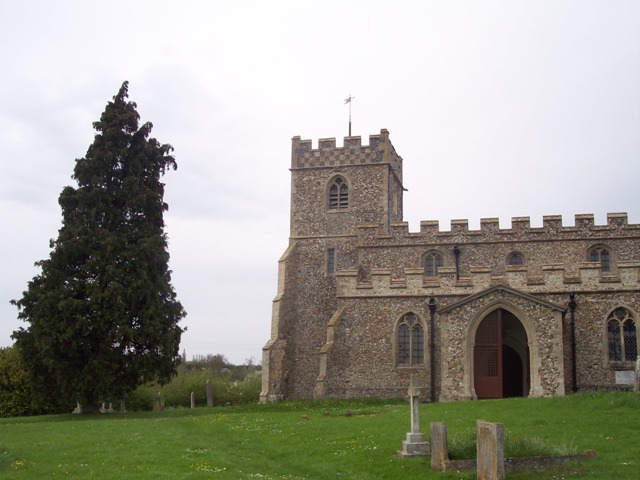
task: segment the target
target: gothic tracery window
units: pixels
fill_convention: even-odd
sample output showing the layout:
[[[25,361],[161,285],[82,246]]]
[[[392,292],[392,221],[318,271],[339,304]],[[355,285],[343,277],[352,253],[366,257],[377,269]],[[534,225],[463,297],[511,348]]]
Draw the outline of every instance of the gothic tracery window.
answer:
[[[621,307],[614,310],[609,316],[607,320],[608,355],[610,361],[635,361],[638,355],[636,323],[631,314],[627,309]]]
[[[408,313],[404,315],[397,328],[397,361],[398,365],[407,366],[414,365],[420,365],[424,363],[424,329],[420,321],[414,313]]]
[[[336,176],[330,184],[328,192],[328,209],[343,209],[348,208],[349,202],[349,188],[344,178],[340,176]]]

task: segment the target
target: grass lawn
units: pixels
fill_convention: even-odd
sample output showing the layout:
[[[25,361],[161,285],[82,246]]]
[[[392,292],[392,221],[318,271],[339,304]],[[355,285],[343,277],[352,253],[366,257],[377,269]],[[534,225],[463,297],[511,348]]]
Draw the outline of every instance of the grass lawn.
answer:
[[[355,401],[351,402],[294,402],[209,409],[178,409],[155,413],[134,413],[87,416],[64,415],[0,419],[0,478],[30,479],[39,478],[117,479],[155,478],[274,479],[474,479],[476,472],[431,472],[427,458],[398,459],[393,453],[399,449],[410,424],[408,403]],[[539,439],[548,447],[575,451],[596,450],[595,458],[544,471],[508,474],[508,479],[640,479],[640,393],[612,393],[582,394],[546,399],[516,399],[420,405],[421,430],[428,435],[429,421],[446,422],[450,444],[467,438],[474,432],[476,418],[503,423],[508,437]],[[343,415],[348,408],[352,416]]]

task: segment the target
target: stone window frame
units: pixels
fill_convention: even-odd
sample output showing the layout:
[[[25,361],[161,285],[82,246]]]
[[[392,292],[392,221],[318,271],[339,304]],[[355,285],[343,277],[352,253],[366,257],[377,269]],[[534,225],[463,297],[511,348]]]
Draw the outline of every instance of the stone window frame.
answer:
[[[331,277],[335,276],[337,269],[337,249],[333,246],[328,246],[325,250],[325,272],[326,276]]]
[[[394,326],[393,337],[393,341],[394,348],[393,350],[395,368],[409,368],[426,367],[428,359],[427,338],[427,328],[425,323],[421,317],[413,311],[408,311],[399,317]],[[400,337],[400,332],[402,327],[407,327],[408,333],[408,341],[409,350],[406,356],[409,362],[401,362],[400,359],[402,348]],[[414,340],[414,330],[421,330],[421,339],[418,340],[421,355],[417,361],[414,361],[414,347],[416,342]],[[413,316],[413,322],[409,318]]]
[[[421,265],[424,270],[424,276],[428,278],[433,278],[438,276],[438,270],[445,267],[444,254],[439,250],[434,249],[426,251],[422,256]],[[435,258],[435,271],[431,271],[427,266],[427,258]],[[438,264],[438,256],[440,261],[440,264]]]
[[[508,254],[506,258],[505,263],[507,266],[523,266],[527,264],[527,261],[525,256],[522,252],[518,251],[513,251]],[[515,258],[520,260],[520,262],[514,262]]]
[[[351,186],[349,180],[345,175],[339,173],[331,176],[327,183],[326,190],[326,207],[328,211],[333,212],[346,211],[350,208]],[[333,200],[331,191],[334,186],[338,189],[337,199]],[[343,193],[342,191],[343,186],[347,190]]]
[[[592,263],[600,263],[600,272],[606,274],[614,272],[615,256],[613,249],[605,244],[599,243],[591,245],[587,250],[586,255],[587,262]],[[606,258],[603,258],[603,252],[606,252]]]
[[[625,370],[634,369],[636,360],[640,353],[638,340],[640,337],[640,332],[639,317],[637,313],[626,305],[620,304],[609,310],[604,320],[603,325],[604,364],[613,370]],[[624,327],[625,323],[631,321],[635,327],[635,338],[636,350],[634,358],[630,359],[625,359],[625,340]],[[618,322],[619,334],[620,352],[622,359],[611,359],[611,348],[609,336],[609,325],[614,322]],[[624,310],[626,313],[622,319],[616,314],[620,310]]]

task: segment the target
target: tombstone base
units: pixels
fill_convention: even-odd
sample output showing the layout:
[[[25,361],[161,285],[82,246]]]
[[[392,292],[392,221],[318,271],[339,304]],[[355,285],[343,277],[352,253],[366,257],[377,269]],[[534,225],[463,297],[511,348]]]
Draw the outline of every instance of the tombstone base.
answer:
[[[406,438],[402,443],[402,450],[397,452],[398,457],[417,456],[426,456],[430,455],[430,444],[425,439],[424,435],[421,433],[407,433]]]

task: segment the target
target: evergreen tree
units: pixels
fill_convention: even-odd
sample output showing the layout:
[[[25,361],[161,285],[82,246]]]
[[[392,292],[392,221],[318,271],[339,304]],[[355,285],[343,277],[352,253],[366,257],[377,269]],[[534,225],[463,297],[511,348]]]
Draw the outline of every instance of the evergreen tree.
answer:
[[[56,241],[52,240],[49,258],[36,263],[42,272],[31,280],[21,299],[12,301],[19,309],[18,317],[30,325],[14,332],[13,336],[36,392],[45,399],[55,398],[61,407],[80,401],[85,411],[96,410],[99,401],[118,400],[142,383],[150,381],[169,382],[180,360],[179,346],[182,329],[177,323],[186,315],[172,288],[163,213],[169,206],[163,201],[164,185],[159,180],[168,168],[177,169],[171,146],[149,137],[152,123],[140,125],[135,103],[128,100],[128,83],[124,82],[113,102],[108,103],[99,121],[92,124],[97,133],[84,158],[77,159],[73,177],[79,187],[66,186],[59,197],[63,221]]]

